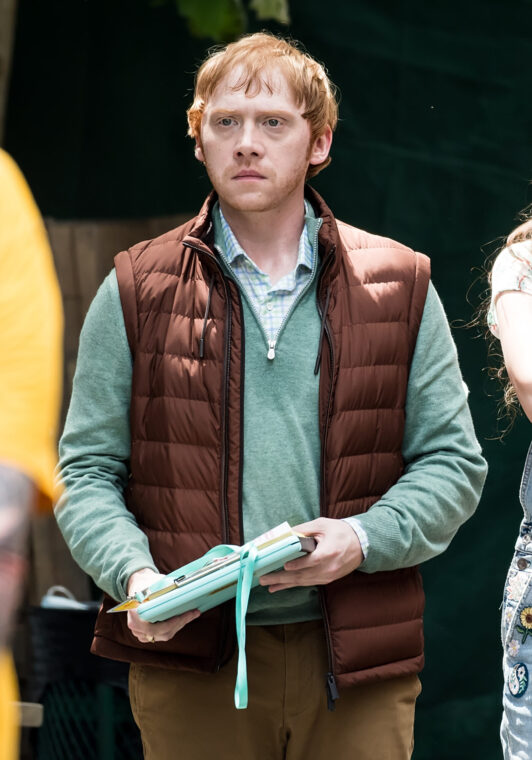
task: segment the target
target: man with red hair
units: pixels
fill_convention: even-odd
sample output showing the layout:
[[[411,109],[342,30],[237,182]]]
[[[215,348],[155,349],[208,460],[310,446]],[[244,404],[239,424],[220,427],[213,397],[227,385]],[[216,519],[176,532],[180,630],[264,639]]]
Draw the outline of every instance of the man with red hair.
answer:
[[[422,626],[423,594],[417,564],[443,551],[478,503],[486,468],[476,441],[454,347],[442,308],[429,279],[429,259],[402,245],[341,223],[306,181],[327,165],[338,112],[335,89],[322,66],[292,43],[261,32],[215,51],[200,67],[188,120],[197,159],[204,164],[214,189],[197,216],[183,226],[119,254],[88,313],[82,333],[71,405],[60,449],[65,495],[56,516],[76,559],[107,593],[96,627],[93,652],[130,662],[130,698],[147,758],[264,758],[343,757],[404,759],[412,755],[414,710],[423,660]],[[242,544],[285,520],[317,539],[316,551],[264,577],[252,594],[246,623],[250,696],[248,710],[236,711],[231,700],[237,661],[230,605],[149,624],[131,610],[126,617],[104,614],[111,606],[220,543]]]

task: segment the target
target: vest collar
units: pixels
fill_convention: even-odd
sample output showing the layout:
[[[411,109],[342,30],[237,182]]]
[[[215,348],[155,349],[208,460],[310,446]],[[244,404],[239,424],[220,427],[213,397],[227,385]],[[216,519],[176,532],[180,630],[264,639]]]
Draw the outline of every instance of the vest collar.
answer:
[[[308,183],[305,187],[305,197],[313,207],[316,217],[321,217],[323,221],[318,236],[320,252],[324,260],[330,253],[335,257],[329,269],[329,275],[333,275],[338,265],[338,252],[342,246],[334,215],[323,199]],[[218,198],[216,191],[212,191],[207,197],[193,222],[189,233],[183,240],[183,244],[202,249],[213,255],[219,256],[214,247],[214,230],[212,220],[212,210]]]
[[[211,191],[204,202],[196,218],[192,220],[190,231],[185,237],[182,242],[185,246],[190,246],[194,248],[200,248],[209,254],[219,256],[214,247],[214,230],[212,220],[212,211],[218,197],[215,191]]]

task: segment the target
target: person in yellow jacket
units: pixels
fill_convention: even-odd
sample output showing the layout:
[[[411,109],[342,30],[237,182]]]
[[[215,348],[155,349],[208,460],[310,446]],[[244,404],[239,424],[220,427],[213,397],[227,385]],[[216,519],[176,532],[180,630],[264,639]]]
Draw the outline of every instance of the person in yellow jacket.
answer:
[[[12,660],[7,648],[23,574],[26,531],[32,508],[50,509],[53,501],[53,472],[56,456],[55,438],[61,387],[62,319],[61,299],[52,257],[43,223],[30,191],[18,167],[4,151],[0,150],[0,760],[14,760],[18,755],[18,718],[16,711],[17,688]]]

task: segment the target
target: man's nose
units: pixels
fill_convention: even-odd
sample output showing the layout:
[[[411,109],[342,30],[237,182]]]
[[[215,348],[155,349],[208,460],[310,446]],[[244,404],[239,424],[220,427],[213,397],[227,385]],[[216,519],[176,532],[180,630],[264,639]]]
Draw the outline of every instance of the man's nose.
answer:
[[[237,141],[235,145],[235,157],[260,157],[263,152],[263,147],[259,132],[255,124],[247,122],[245,122],[239,131]]]

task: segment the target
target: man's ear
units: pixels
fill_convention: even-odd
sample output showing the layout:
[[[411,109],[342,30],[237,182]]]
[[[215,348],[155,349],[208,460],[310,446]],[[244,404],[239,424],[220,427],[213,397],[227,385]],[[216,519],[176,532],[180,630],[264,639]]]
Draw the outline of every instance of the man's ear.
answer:
[[[194,152],[195,158],[203,164],[205,160],[202,148],[200,144],[196,141]]]
[[[324,162],[328,157],[332,142],[332,131],[328,124],[325,130],[314,142],[311,148],[309,158],[309,163],[312,165],[318,165]]]

